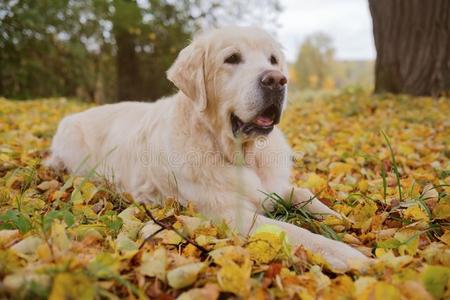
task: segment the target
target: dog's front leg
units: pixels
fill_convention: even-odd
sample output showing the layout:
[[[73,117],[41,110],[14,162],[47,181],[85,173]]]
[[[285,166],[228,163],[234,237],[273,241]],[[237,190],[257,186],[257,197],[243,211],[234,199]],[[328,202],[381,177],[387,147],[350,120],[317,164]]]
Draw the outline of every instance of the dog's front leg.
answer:
[[[291,224],[276,220],[271,219],[255,213],[250,210],[243,209],[239,211],[232,211],[228,210],[221,213],[222,217],[229,221],[231,226],[233,226],[243,235],[251,234],[255,229],[262,225],[267,224],[275,225],[281,227],[287,234],[290,243],[294,246],[298,246],[302,245],[314,253],[320,253],[323,257],[330,265],[334,270],[344,272],[348,270],[353,266],[358,267],[362,269],[368,265],[371,260],[360,252],[350,246],[338,241],[332,240]]]
[[[350,269],[352,262],[360,261],[365,263],[370,260],[357,250],[341,242],[329,239],[325,237],[311,232],[303,228],[287,223],[278,220],[274,220],[261,215],[261,203],[263,195],[255,191],[262,190],[257,177],[248,172],[245,176],[241,177],[241,188],[236,189],[232,186],[227,188],[226,192],[214,189],[209,189],[200,185],[190,185],[192,194],[197,196],[202,204],[198,206],[199,211],[212,220],[223,220],[227,221],[232,229],[236,229],[241,235],[246,236],[252,233],[258,227],[265,224],[271,224],[281,227],[286,233],[293,246],[299,246],[301,245],[315,253],[320,253],[331,266],[334,270],[343,271]],[[315,198],[308,204],[312,211],[314,208],[316,212],[325,213],[334,212]],[[294,201],[300,201],[309,200],[312,194],[304,193],[298,193]],[[297,193],[302,191],[302,189],[298,189]]]

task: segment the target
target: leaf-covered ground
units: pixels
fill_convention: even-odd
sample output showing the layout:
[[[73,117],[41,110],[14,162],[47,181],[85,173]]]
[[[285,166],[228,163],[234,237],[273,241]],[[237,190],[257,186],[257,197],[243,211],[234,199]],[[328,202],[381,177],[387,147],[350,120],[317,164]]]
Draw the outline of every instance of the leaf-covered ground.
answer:
[[[302,248],[294,249],[277,228],[265,227],[249,238],[237,236],[223,224],[214,225],[196,214],[193,207],[179,207],[175,201],[168,199],[164,206],[143,207],[132,203],[131,196],[116,191],[106,182],[90,176],[79,178],[49,170],[41,165],[58,122],[66,114],[85,109],[88,105],[57,99],[17,102],[0,99],[0,298],[98,299],[102,298],[205,299],[247,298],[258,299],[450,299],[450,162],[450,99],[411,98],[400,96],[371,96],[361,93],[349,93],[331,97],[293,101],[284,117],[282,127],[296,153],[296,165],[292,179],[299,185],[309,187],[328,205],[348,217],[345,221],[328,217],[322,222],[315,221],[300,207],[293,207],[288,200],[272,195],[270,200],[277,203],[276,209],[267,215],[305,226],[316,232],[347,242],[366,254],[376,258],[376,262],[363,275],[357,271],[339,274],[330,269],[320,257]],[[145,232],[154,234],[145,243],[139,232],[151,215],[164,224],[165,229],[154,223],[148,223]]]

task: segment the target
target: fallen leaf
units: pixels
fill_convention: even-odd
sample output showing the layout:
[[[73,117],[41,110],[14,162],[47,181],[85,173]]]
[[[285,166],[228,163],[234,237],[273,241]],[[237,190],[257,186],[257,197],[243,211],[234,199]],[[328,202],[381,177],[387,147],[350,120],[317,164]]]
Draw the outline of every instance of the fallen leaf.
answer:
[[[275,259],[282,259],[288,257],[290,254],[291,248],[287,240],[286,234],[280,227],[273,225],[264,225],[257,228],[250,238],[246,247],[252,259],[261,264],[266,264],[270,262]]]
[[[167,280],[169,285],[174,288],[178,289],[186,287],[194,283],[197,279],[199,273],[204,269],[205,265],[204,263],[190,263],[169,271],[167,274]]]
[[[23,254],[33,254],[36,249],[39,245],[43,243],[42,239],[36,236],[30,236],[15,244],[11,247],[11,249],[18,253]]]
[[[179,296],[178,295],[177,300],[214,300],[218,299],[219,295],[219,287],[215,284],[207,284],[202,288],[195,288],[183,293]]]
[[[71,299],[85,299],[87,300],[95,298],[95,288],[90,278],[80,273],[59,273],[55,278],[53,283],[53,287],[48,300]]]
[[[162,281],[166,281],[166,276],[168,263],[166,250],[162,247],[157,249],[153,253],[144,252],[141,260],[142,260],[141,266],[139,268],[140,273],[152,277],[156,277]]]
[[[441,266],[435,266],[427,265],[421,274],[423,283],[428,292],[434,296],[435,298],[439,299],[443,297],[447,286],[448,286],[450,279],[450,268]]]

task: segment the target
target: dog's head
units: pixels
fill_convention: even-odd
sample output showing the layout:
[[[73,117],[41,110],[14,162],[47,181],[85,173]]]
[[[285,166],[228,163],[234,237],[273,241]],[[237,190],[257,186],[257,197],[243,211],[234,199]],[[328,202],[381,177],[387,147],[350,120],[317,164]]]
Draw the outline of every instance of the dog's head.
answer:
[[[286,101],[287,69],[285,58],[278,43],[267,33],[260,29],[248,27],[230,27],[210,31],[202,34],[195,38],[191,44],[182,50],[172,67],[167,72],[168,78],[187,96],[192,100],[197,111],[205,115],[214,128],[219,128],[222,134],[235,138],[250,139],[260,135],[266,135],[270,133],[279,120]]]

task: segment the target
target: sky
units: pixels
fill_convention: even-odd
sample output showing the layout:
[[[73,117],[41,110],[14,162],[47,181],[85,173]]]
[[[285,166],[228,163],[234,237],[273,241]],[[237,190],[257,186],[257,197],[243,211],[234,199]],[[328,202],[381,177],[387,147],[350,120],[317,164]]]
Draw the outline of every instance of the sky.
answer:
[[[376,55],[373,42],[372,26],[370,13],[367,0],[281,0],[281,3],[284,8],[278,19],[280,25],[276,31],[278,38],[283,45],[288,59],[291,62],[295,61],[301,42],[309,35],[316,32],[323,32],[330,36],[333,40],[333,45],[336,51],[336,58],[345,60],[374,59]]]

